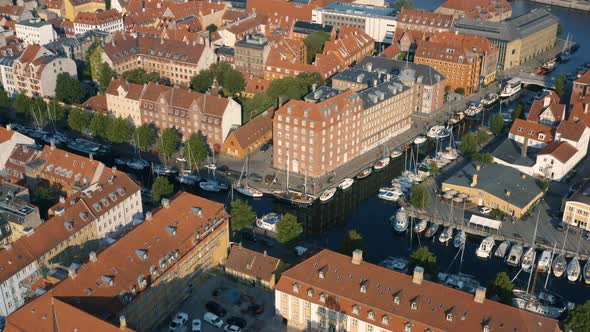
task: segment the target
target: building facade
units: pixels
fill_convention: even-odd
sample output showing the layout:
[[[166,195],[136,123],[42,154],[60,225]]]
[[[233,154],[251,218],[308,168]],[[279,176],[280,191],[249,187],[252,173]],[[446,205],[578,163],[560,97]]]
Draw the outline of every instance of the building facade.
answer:
[[[397,18],[398,21],[396,31],[418,31],[427,33],[444,32],[451,31],[453,26],[454,19],[452,15],[448,15],[437,13],[427,12],[427,11],[402,8]]]
[[[258,148],[272,139],[272,129],[273,125],[271,115],[263,113],[257,116],[243,125],[230,132],[224,142],[221,152],[235,158],[242,159],[251,153],[258,150]]]
[[[125,82],[124,80],[112,79],[105,93],[108,107],[109,113],[115,117],[120,117],[126,119],[132,123],[137,127],[141,126],[140,98],[144,90],[145,86]]]
[[[466,17],[486,21],[499,22],[508,19],[512,16],[512,9],[508,0],[496,0],[492,1],[482,0],[472,0],[468,1],[460,0],[448,0],[438,7],[434,12],[448,15],[452,15],[456,18]]]
[[[107,6],[103,0],[63,0],[63,4],[64,8],[63,13],[63,17],[68,20],[73,22],[76,18],[79,13],[84,12],[96,12],[100,10],[105,11]]]
[[[17,145],[27,145],[35,143],[34,139],[24,135],[14,130],[9,125],[5,128],[0,126],[0,176],[7,176],[6,168],[13,150],[14,150]]]
[[[562,220],[564,223],[574,227],[580,228],[581,230],[590,231],[590,201],[587,194],[590,189],[590,182],[585,182],[582,187],[573,194],[570,198],[566,200]]]
[[[57,39],[57,35],[51,23],[37,19],[28,20],[20,21],[15,24],[15,30],[17,38],[21,39],[25,45],[44,45],[52,42]]]
[[[124,30],[123,19],[122,15],[116,9],[109,9],[109,10],[98,12],[82,12],[78,13],[74,22],[74,30],[76,34],[81,34],[93,30],[113,33]]]
[[[274,288],[276,282],[278,270],[280,265],[280,259],[269,256],[266,251],[261,253],[245,248],[240,245],[236,245],[232,247],[224,267],[225,273],[248,285],[266,288],[270,290]]]
[[[235,69],[239,71],[246,76],[250,76],[263,77],[264,65],[267,59],[270,48],[268,41],[261,33],[256,35],[247,35],[246,38],[235,43],[234,48],[234,63]]]
[[[576,104],[581,103],[587,100],[590,95],[590,71],[586,71],[581,77],[577,79],[573,82],[572,91],[570,99],[570,104]]]

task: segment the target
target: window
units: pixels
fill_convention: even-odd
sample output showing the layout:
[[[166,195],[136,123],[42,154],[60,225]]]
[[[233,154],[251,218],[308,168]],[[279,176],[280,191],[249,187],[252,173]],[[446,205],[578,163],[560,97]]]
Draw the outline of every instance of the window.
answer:
[[[357,327],[358,325],[358,320],[353,318],[352,321],[352,323],[351,323],[353,327]]]
[[[368,318],[372,320],[376,319],[375,318],[375,312],[372,310],[371,309],[368,313]]]
[[[352,310],[353,313],[358,315],[360,310],[360,306],[358,305],[353,305]]]

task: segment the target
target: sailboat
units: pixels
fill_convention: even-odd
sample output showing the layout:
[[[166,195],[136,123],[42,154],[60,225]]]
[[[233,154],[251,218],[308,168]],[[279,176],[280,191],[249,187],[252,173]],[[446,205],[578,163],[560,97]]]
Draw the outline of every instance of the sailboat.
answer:
[[[590,258],[586,263],[583,270],[583,277],[585,284],[590,284]]]
[[[434,236],[438,230],[439,226],[437,223],[434,222],[433,221],[427,229],[425,235],[426,238],[429,238]]]
[[[550,266],[552,253],[550,250],[544,250],[541,255],[541,257],[537,265],[537,271],[541,272],[542,273],[547,272]]]
[[[525,290],[521,289],[514,289],[513,292],[514,297],[512,302],[515,307],[555,319],[560,317],[566,309],[565,302],[563,298],[558,295],[550,293],[547,291],[542,291],[537,294],[531,294]]]
[[[569,42],[570,44],[570,35],[568,34],[565,41],[564,46],[559,56],[560,62],[565,63],[569,61],[571,57],[570,47]]]
[[[414,232],[418,234],[420,234],[425,231],[426,228],[428,223],[427,222],[426,220],[420,220],[419,222],[414,225]]]
[[[455,248],[461,248],[465,244],[466,238],[466,234],[464,230],[460,230],[460,231],[456,233],[455,238],[454,236],[453,244]]]
[[[567,263],[564,252],[565,252],[565,244],[567,243],[567,239],[569,231],[569,227],[566,227],[566,232],[564,237],[564,241],[562,247],[561,253],[553,260],[552,265],[553,275],[554,273],[555,277],[559,278],[564,274],[567,267]]]
[[[518,266],[521,260],[521,259],[523,252],[523,247],[519,244],[514,244],[510,249],[508,256],[505,263],[511,266]]]
[[[287,155],[287,167],[286,186],[286,190],[276,190],[272,193],[275,198],[282,201],[301,207],[307,207],[312,205],[315,200],[315,197],[307,194],[305,191],[303,193],[290,189],[289,186],[290,162],[289,155]]]
[[[574,282],[578,280],[580,276],[581,271],[581,267],[578,259],[576,255],[569,263],[567,266],[567,277],[569,281]]]
[[[451,226],[447,226],[441,233],[439,237],[439,242],[443,243],[447,243],[451,238],[452,240],[453,231],[453,227]]]
[[[501,258],[503,259],[506,254],[507,253],[510,246],[510,241],[506,241],[508,240],[504,241],[499,245],[494,254],[495,257]]]
[[[535,262],[534,261],[535,252],[533,247],[529,247],[526,251],[522,258],[522,262],[521,265],[524,271],[529,272],[532,268]]]
[[[407,215],[404,208],[402,206],[396,213],[395,215],[390,218],[390,221],[393,225],[394,230],[397,232],[401,233],[406,231],[408,227],[408,220]]]
[[[249,157],[247,154],[245,162],[243,166],[242,171],[239,178],[237,182],[234,186],[234,189],[238,192],[244,195],[249,197],[258,198],[263,196],[262,192],[248,185],[248,177],[246,177],[245,184],[242,184],[241,181],[244,176],[244,169],[246,169],[246,174],[248,174],[249,168]]]

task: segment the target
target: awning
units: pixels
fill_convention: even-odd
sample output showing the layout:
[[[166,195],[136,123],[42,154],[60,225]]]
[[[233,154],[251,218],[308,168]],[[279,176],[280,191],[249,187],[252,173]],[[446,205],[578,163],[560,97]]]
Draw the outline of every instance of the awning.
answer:
[[[499,229],[501,225],[501,221],[496,220],[483,217],[475,215],[472,215],[469,221],[470,224],[478,225],[498,230]]]

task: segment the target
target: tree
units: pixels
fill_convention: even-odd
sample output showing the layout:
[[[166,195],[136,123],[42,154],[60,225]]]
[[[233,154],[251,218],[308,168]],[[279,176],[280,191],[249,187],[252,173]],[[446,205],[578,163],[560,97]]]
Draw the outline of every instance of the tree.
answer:
[[[298,75],[297,78],[304,81],[307,87],[309,88],[313,86],[315,83],[315,86],[319,87],[325,85],[325,81],[320,74],[316,72],[312,73],[307,72],[303,72]]]
[[[110,142],[115,143],[122,143],[129,142],[133,129],[127,120],[120,117],[110,121],[107,131],[107,138]]]
[[[0,108],[5,108],[9,106],[10,104],[10,99],[7,93],[4,89],[0,88]]]
[[[30,98],[24,94],[18,94],[15,99],[13,103],[13,106],[17,113],[24,115],[27,115],[31,107],[32,103],[32,102],[31,98]]]
[[[460,145],[461,153],[466,156],[470,157],[477,152],[478,148],[477,149],[478,141],[477,136],[470,132],[464,135]]]
[[[105,139],[107,138],[107,130],[111,123],[111,119],[107,115],[99,113],[95,113],[92,118],[89,128],[92,135],[98,137]]]
[[[185,147],[183,152],[186,159],[188,161],[193,165],[198,166],[204,161],[205,161],[209,153],[208,145],[207,145],[205,137],[196,133],[193,133],[185,143]]]
[[[129,71],[124,72],[121,76],[122,79],[130,83],[142,85],[151,82],[158,82],[160,78],[160,74],[156,72],[146,73],[143,68],[134,69]]]
[[[191,78],[190,87],[193,91],[204,93],[208,91],[212,87],[215,76],[212,70],[201,70],[198,74]]]
[[[498,113],[496,113],[491,117],[490,122],[490,129],[494,134],[499,135],[501,134],[504,128],[504,119],[502,115]]]
[[[485,143],[490,139],[490,135],[485,129],[481,128],[477,131],[477,141],[478,145],[481,145]]]
[[[436,280],[438,276],[438,270],[437,257],[426,247],[420,247],[412,253],[409,259],[408,267],[408,271],[413,272],[416,266],[420,266],[424,268],[424,272],[432,278],[430,279]]]
[[[435,161],[431,161],[428,163],[429,171],[435,178],[438,174],[440,174],[440,170],[438,166]]]
[[[211,34],[217,31],[218,29],[218,27],[214,24],[213,23],[209,25],[206,28],[206,29],[209,33],[210,34]]]
[[[40,186],[35,190],[31,192],[32,199],[38,207],[42,217],[46,218],[47,216],[48,209],[59,201],[59,194],[54,187],[44,186]]]
[[[343,242],[341,252],[347,255],[351,255],[354,250],[359,249],[364,250],[364,246],[363,239],[362,235],[355,230],[349,230],[346,234],[344,239]]]
[[[516,118],[521,118],[522,115],[524,111],[524,106],[522,103],[518,103],[520,104],[517,104],[511,116],[513,120],[518,119]]]
[[[329,40],[331,36],[327,32],[319,30],[310,34],[304,39],[304,43],[307,49],[307,63],[310,64],[314,62],[316,54],[322,53],[325,43]]]
[[[231,202],[231,208],[230,215],[231,213],[230,224],[233,231],[238,231],[246,227],[250,226],[254,222],[256,218],[256,214],[248,203],[244,201],[238,199]]]
[[[172,128],[165,128],[162,133],[160,139],[158,143],[157,150],[164,155],[166,159],[170,158],[177,150],[180,142],[180,135],[176,129]]]
[[[564,95],[565,91],[566,83],[567,83],[567,79],[565,74],[561,74],[556,78],[555,83],[555,91],[558,96],[561,97]]]
[[[285,100],[292,99],[300,99],[310,91],[305,81],[300,79],[296,77],[287,77],[277,80],[273,80],[270,84],[267,93],[274,101],[277,97],[282,96]]]
[[[85,110],[79,109],[74,107],[69,113],[67,122],[69,127],[73,130],[80,132],[84,129],[88,128],[91,121],[91,114]]]
[[[394,8],[398,10],[398,11],[402,9],[402,8],[411,9],[415,8],[413,0],[396,0],[395,5],[394,3]]]
[[[105,61],[98,66],[97,80],[99,84],[99,91],[100,93],[104,93],[108,87],[109,84],[111,80],[117,77],[117,73],[113,70],[111,68]]]
[[[455,89],[455,93],[462,95],[465,95],[465,89],[461,87],[459,87]]]
[[[174,190],[174,186],[167,178],[162,176],[157,176],[152,185],[151,195],[152,197],[152,201],[156,202],[161,200],[161,198],[165,198],[170,196]]]
[[[500,302],[507,304],[511,303],[513,296],[513,290],[514,286],[506,272],[501,272],[496,275],[494,280],[489,284],[487,294],[489,299],[494,296],[498,296]]]
[[[410,197],[410,204],[414,207],[418,209],[423,209],[428,205],[430,197],[429,195],[427,186],[424,184],[419,184],[417,185],[413,185],[411,190]]]
[[[590,300],[588,300],[582,305],[577,305],[573,310],[569,311],[564,321],[565,327],[565,331],[586,331],[590,325]]]
[[[245,123],[253,118],[257,115],[263,112],[273,105],[274,99],[266,93],[256,93],[253,98],[246,99],[243,103],[243,107],[244,113],[243,119],[244,123]]]
[[[276,239],[283,244],[288,243],[297,239],[303,231],[302,225],[298,222],[296,217],[290,213],[286,213],[283,217],[281,221],[277,225],[277,234]]]
[[[101,71],[101,66],[103,63],[102,56],[103,50],[101,46],[100,47],[100,42],[97,41],[90,46],[88,50],[86,59],[89,64],[90,68],[91,74],[92,79],[98,82],[100,81]]]
[[[494,156],[490,153],[475,153],[472,158],[475,161],[477,161],[485,163],[493,163],[494,159]]]
[[[238,71],[237,71],[231,68],[222,74],[221,80],[219,82],[223,88],[223,92],[225,96],[232,96],[244,90],[246,85],[245,81],[242,74]]]
[[[135,129],[134,136],[135,143],[140,149],[144,151],[149,149],[155,142],[156,134],[155,129],[151,127],[147,124],[143,124]]]

